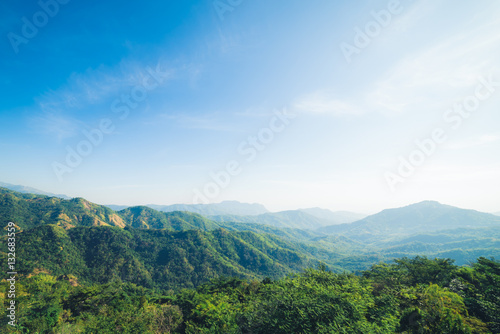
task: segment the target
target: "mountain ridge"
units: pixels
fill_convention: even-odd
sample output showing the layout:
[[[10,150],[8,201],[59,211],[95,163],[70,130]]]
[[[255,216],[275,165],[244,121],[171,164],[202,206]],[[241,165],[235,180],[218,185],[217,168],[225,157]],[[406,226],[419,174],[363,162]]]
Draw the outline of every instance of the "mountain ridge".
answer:
[[[463,209],[456,207],[442,204],[436,201],[424,201],[399,208],[386,209],[378,213],[349,224],[333,225],[316,229],[319,232],[330,234],[339,234],[347,236],[356,240],[363,240],[368,242],[374,239],[373,236],[377,236],[382,239],[384,235],[407,235],[425,232],[434,232],[454,228],[473,228],[495,226],[500,226],[500,217],[491,214],[469,209]]]
[[[269,212],[262,204],[254,203],[244,203],[237,201],[223,201],[219,203],[203,204],[184,204],[162,205],[158,205],[148,204],[147,206],[158,211],[166,212],[185,211],[196,213],[206,216],[231,214],[242,215],[257,215]]]
[[[4,188],[0,188],[0,224],[5,227],[9,221],[15,222],[20,229],[27,232],[32,229],[47,225],[54,225],[69,231],[74,228],[115,227],[125,230],[158,231],[171,232],[198,231],[202,233],[210,233],[222,229],[232,233],[247,232],[254,232],[253,242],[262,245],[260,238],[272,239],[274,243],[287,246],[289,250],[297,252],[311,259],[322,261],[333,268],[352,271],[365,270],[374,263],[412,254],[434,256],[448,255],[463,264],[480,256],[499,256],[497,239],[500,239],[500,217],[471,210],[467,210],[444,205],[430,201],[418,203],[402,208],[388,209],[354,223],[324,226],[313,230],[310,224],[299,230],[297,224],[313,221],[320,225],[324,223],[317,218],[303,212],[293,210],[276,215],[268,213],[279,227],[258,223],[249,219],[258,220],[258,216],[246,216],[247,220],[242,222],[232,218],[227,220],[222,219],[218,221],[190,212],[161,212],[145,206],[132,207],[116,212],[107,207],[92,203],[82,198],[75,198],[68,200],[41,195],[20,193]],[[449,220],[452,224],[440,226],[440,230],[426,228],[429,224],[434,225],[441,216],[425,210],[433,207],[442,211],[460,212],[459,217],[464,212],[469,213],[464,217],[473,218],[476,225],[467,222],[455,226],[456,220]],[[397,223],[409,226],[422,219],[428,223],[413,229],[404,228],[402,233],[398,229]],[[377,224],[376,216],[386,219],[401,210],[406,214],[396,215],[395,225],[387,221]],[[6,229],[2,229],[1,234],[5,237]],[[298,217],[308,221],[294,220]]]
[[[348,223],[356,221],[364,218],[368,215],[347,211],[332,211],[328,209],[319,208],[318,206],[313,208],[299,209],[296,211],[301,211],[309,214],[321,219],[326,220],[332,221],[333,224],[337,224]]]
[[[63,194],[56,194],[48,192],[43,191],[38,189],[26,186],[20,185],[16,185],[8,183],[0,182],[0,187],[22,193],[34,194],[43,195],[51,197],[57,197],[62,199],[69,200],[73,198]]]

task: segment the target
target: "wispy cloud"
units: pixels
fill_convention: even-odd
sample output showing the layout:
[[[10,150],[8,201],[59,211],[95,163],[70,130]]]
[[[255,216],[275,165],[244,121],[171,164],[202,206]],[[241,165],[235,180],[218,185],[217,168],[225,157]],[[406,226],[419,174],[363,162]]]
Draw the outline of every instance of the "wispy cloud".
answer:
[[[145,75],[145,70],[148,65],[143,65],[133,62],[128,62],[122,61],[119,65],[113,68],[109,68],[102,66],[96,69],[89,69],[82,73],[73,73],[68,79],[66,84],[55,90],[51,90],[36,98],[37,105],[40,110],[46,112],[64,111],[66,112],[72,109],[82,108],[89,105],[95,105],[115,96],[135,85],[140,85]]]
[[[29,119],[29,127],[35,131],[42,134],[46,135],[53,136],[59,141],[78,135],[78,131],[83,124],[75,118],[65,116],[60,113],[44,112],[37,116],[35,116]]]
[[[189,129],[196,129],[214,131],[237,132],[239,131],[237,127],[233,124],[231,124],[223,119],[228,118],[224,114],[217,112],[212,112],[199,115],[192,115],[177,113],[179,114],[169,114],[165,113],[160,115],[160,119],[164,120],[173,121],[177,123],[181,127]]]
[[[273,115],[273,111],[272,108],[267,107],[263,106],[257,106],[253,107],[250,107],[245,109],[241,111],[236,111],[232,114],[238,117],[259,118],[267,118]]]
[[[343,100],[336,97],[331,91],[323,90],[305,95],[296,99],[293,103],[293,107],[297,110],[310,113],[325,114],[331,114],[336,116],[347,115],[358,115],[362,113],[362,109],[357,105]]]
[[[367,102],[378,109],[394,112],[404,112],[410,109],[429,107],[436,107],[453,100],[465,90],[477,84],[477,80],[480,75],[486,75],[500,68],[500,61],[495,55],[500,54],[500,36],[498,32],[500,28],[500,20],[496,19],[482,21],[474,30],[467,30],[468,22],[464,22],[464,29],[450,37],[439,41],[418,53],[410,55],[400,61],[381,78],[376,82],[371,91],[367,95]],[[473,17],[471,21],[479,20],[479,18]]]
[[[478,78],[500,70],[500,58],[496,55],[500,54],[500,19],[489,13],[482,16],[471,16],[468,21],[461,23],[461,29],[453,34],[438,38],[432,44],[424,45],[418,50],[406,55],[369,83],[357,90],[355,96],[351,96],[347,99],[328,90],[321,90],[298,98],[294,104],[297,109],[319,114],[326,113],[337,116],[348,115],[358,115],[370,112],[389,114],[430,110],[440,110],[448,106],[458,99],[463,98],[463,94],[470,94],[470,90],[478,83]],[[412,7],[406,14],[401,16],[391,25],[392,33],[385,37],[384,42],[387,48],[395,49],[395,41],[404,39],[410,29],[418,29],[417,24],[422,24],[421,18],[428,16],[437,9],[437,4],[427,1],[422,1]],[[500,13],[500,5],[491,7],[491,11]],[[405,51],[399,50],[403,55]]]
[[[454,143],[449,143],[443,147],[446,149],[454,150],[458,150],[477,147],[490,144],[495,143],[500,141],[500,136],[495,134],[486,134],[481,136],[467,139]]]
[[[89,69],[82,73],[73,73],[64,85],[54,90],[50,90],[35,98],[35,108],[32,112],[33,116],[28,119],[29,126],[37,132],[48,135],[55,135],[59,141],[76,135],[79,128],[86,126],[81,119],[87,114],[81,112],[90,108],[104,107],[103,117],[110,109],[110,103],[112,99],[120,97],[123,93],[129,92],[131,88],[142,84],[148,75],[148,67],[154,69],[158,67],[164,69],[161,64],[142,64],[130,61],[123,61],[118,65],[112,68],[102,66],[96,69]]]

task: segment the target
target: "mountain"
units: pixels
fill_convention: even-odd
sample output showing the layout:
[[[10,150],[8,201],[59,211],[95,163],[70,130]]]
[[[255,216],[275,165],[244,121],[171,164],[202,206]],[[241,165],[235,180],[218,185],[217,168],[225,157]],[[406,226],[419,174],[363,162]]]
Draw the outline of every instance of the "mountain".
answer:
[[[364,218],[367,216],[365,215],[351,212],[347,211],[337,211],[333,212],[333,211],[327,209],[317,208],[310,208],[306,209],[302,209],[298,210],[316,217],[320,219],[330,221],[330,225],[337,224],[350,223]]]
[[[221,227],[212,221],[199,215],[186,212],[160,212],[150,208],[142,206],[129,208],[116,212],[107,207],[92,203],[82,198],[75,198],[68,200],[42,195],[20,193],[4,188],[0,188],[0,223],[3,227],[10,221],[14,222],[23,230],[46,224],[52,224],[66,228],[71,228],[79,226],[116,226],[122,228],[126,226],[147,229],[151,228],[158,229],[165,229],[176,231],[195,229],[200,230],[213,230]]]
[[[82,198],[75,198],[69,201],[40,195],[19,193],[0,187],[0,222],[4,227],[10,221],[15,222],[20,229],[27,232],[42,226],[53,225],[70,231],[76,228],[83,227],[113,226],[123,228],[132,228],[140,230],[160,230],[172,232],[179,231],[192,231],[211,232],[223,228],[233,233],[249,233],[272,239],[274,243],[279,244],[291,251],[301,254],[315,261],[320,260],[330,265],[332,269],[341,270],[334,262],[338,258],[348,254],[348,249],[342,245],[343,254],[337,253],[338,247],[323,248],[314,245],[316,239],[324,236],[323,234],[314,232],[288,228],[279,228],[266,225],[236,222],[216,222],[200,215],[188,212],[161,212],[144,206],[132,207],[116,212],[106,207],[89,202]],[[4,236],[7,232],[4,228],[1,232]],[[359,268],[355,266],[349,268]]]
[[[413,234],[433,232],[447,229],[468,228],[496,227],[500,226],[500,217],[488,213],[484,213],[473,210],[468,210],[446,205],[433,201],[425,201],[419,203],[400,208],[388,209],[374,215],[369,216],[361,220],[348,224],[334,225],[320,228],[316,230],[323,233],[344,235],[354,240],[369,242],[388,240],[405,237]]]
[[[134,228],[147,229],[164,229],[176,231],[193,230],[201,230],[206,231],[221,228],[216,223],[198,214],[187,212],[161,212],[145,206],[138,206],[125,209],[118,212],[119,215],[123,218],[127,225]]]
[[[130,207],[116,212],[107,207],[95,204],[80,198],[68,200],[42,195],[21,193],[0,187],[0,223],[3,227],[11,220],[24,232],[47,225],[55,225],[69,231],[82,227],[116,227],[127,229],[172,232],[198,231],[204,233],[211,233],[223,229],[231,234],[259,236],[249,244],[259,250],[267,244],[261,242],[259,238],[264,238],[281,247],[305,257],[311,261],[321,261],[336,271],[356,271],[368,269],[372,264],[405,256],[420,255],[454,258],[460,264],[465,264],[477,257],[499,257],[500,217],[471,210],[465,210],[443,205],[436,202],[423,202],[403,208],[386,210],[353,223],[324,226],[331,223],[299,210],[265,214],[256,216],[213,216],[216,220],[189,212],[161,212],[145,206]],[[0,234],[5,235],[7,230],[2,228]],[[54,261],[60,260],[49,256]],[[290,262],[288,268],[294,267]]]
[[[75,198],[68,200],[48,196],[16,192],[5,188],[0,188],[0,224],[4,225],[11,221],[16,223],[22,229],[28,229],[36,226],[48,224],[55,224],[67,228],[78,226],[113,226],[124,227],[126,224],[122,217],[110,209],[90,202],[82,198]],[[7,233],[2,229],[3,234]]]
[[[34,272],[47,272],[53,275],[73,275],[83,282],[90,283],[106,283],[117,279],[143,286],[167,289],[177,289],[196,286],[213,278],[221,276],[236,276],[249,279],[269,277],[277,278],[302,269],[308,266],[316,266],[316,262],[293,250],[293,245],[285,243],[280,239],[248,232],[231,232],[221,229],[208,232],[194,230],[177,232],[162,230],[141,230],[128,227],[124,229],[113,227],[77,227],[67,230],[61,227],[49,224],[33,228],[19,233],[17,237],[18,246],[16,251],[18,258],[22,258],[16,268],[20,275],[28,275]],[[0,262],[6,262],[6,253],[0,253]]]
[[[205,216],[220,215],[258,215],[269,212],[262,204],[255,204],[243,203],[236,201],[224,201],[220,203],[210,204],[177,204],[164,206],[160,205],[146,205],[149,207],[156,210],[165,212],[182,211],[186,211],[200,214]]]
[[[50,192],[46,192],[33,188],[20,185],[15,185],[7,183],[1,182],[0,183],[0,187],[22,193],[28,193],[41,195],[45,195],[51,197],[56,197],[67,200],[71,199],[71,197],[65,196],[67,195],[48,193]]]
[[[285,211],[273,213],[269,213],[253,216],[223,215],[209,216],[209,218],[218,222],[233,222],[248,223],[268,225],[281,228],[292,228],[308,230],[313,230],[321,227],[330,225],[331,221],[319,218],[300,210],[288,210],[290,211]]]

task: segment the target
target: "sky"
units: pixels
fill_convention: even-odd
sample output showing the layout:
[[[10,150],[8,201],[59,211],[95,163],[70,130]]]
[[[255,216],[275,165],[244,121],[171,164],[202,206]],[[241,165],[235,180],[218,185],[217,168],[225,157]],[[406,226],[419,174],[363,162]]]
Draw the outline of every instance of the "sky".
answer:
[[[256,0],[180,1],[145,0],[140,2],[55,0],[5,0],[0,5],[0,181],[87,199],[95,203],[125,205],[215,203],[228,200],[262,204],[272,211],[312,207],[368,213],[427,200],[488,212],[500,212],[500,2],[492,0],[464,1],[439,0],[341,1]]]

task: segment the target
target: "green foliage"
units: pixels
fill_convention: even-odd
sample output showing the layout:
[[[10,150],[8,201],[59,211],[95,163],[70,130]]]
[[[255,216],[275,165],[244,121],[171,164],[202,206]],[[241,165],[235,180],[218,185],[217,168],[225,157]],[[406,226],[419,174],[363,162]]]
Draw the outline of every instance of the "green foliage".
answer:
[[[480,258],[471,267],[464,267],[459,269],[457,276],[450,284],[450,289],[464,298],[464,302],[467,307],[470,314],[484,321],[493,332],[500,333],[500,263],[492,259]]]
[[[361,276],[332,273],[324,265],[272,281],[268,278],[261,281],[221,276],[192,289],[184,289],[175,294],[168,290],[151,289],[116,280],[102,284],[80,284],[78,278],[68,275],[54,276],[43,273],[22,277],[17,286],[19,333],[251,333],[259,334],[308,333],[498,333],[498,279],[500,272],[500,262],[481,258],[470,267],[456,267],[449,260],[417,258],[376,265]],[[7,301],[5,294],[8,285],[5,279],[0,285],[1,324],[2,330],[6,328],[5,306]],[[451,270],[450,278],[442,275],[443,267]],[[439,278],[434,284],[427,281]]]
[[[363,272],[365,277],[372,278],[379,282],[392,286],[399,285],[410,285],[435,283],[445,287],[449,284],[457,269],[453,264],[454,261],[450,259],[437,259],[431,260],[426,257],[417,256],[411,259],[405,257],[400,259],[395,259],[393,264],[389,265],[383,263],[381,264],[372,266],[371,270]]]
[[[309,269],[302,274],[288,277],[264,288],[259,299],[253,303],[250,313],[246,317],[246,325],[250,332],[263,333],[373,333],[392,332],[396,324],[396,319],[393,314],[397,311],[395,306],[375,313],[377,306],[369,282],[354,276],[342,274],[340,275],[325,271]]]
[[[196,230],[210,231],[221,227],[212,221],[198,214],[186,212],[168,212],[168,213],[157,211],[148,207],[142,206],[138,206],[125,209],[118,212],[119,215],[123,218],[127,225],[136,228],[140,228],[147,229],[151,228],[156,229],[164,229],[177,231]]]

